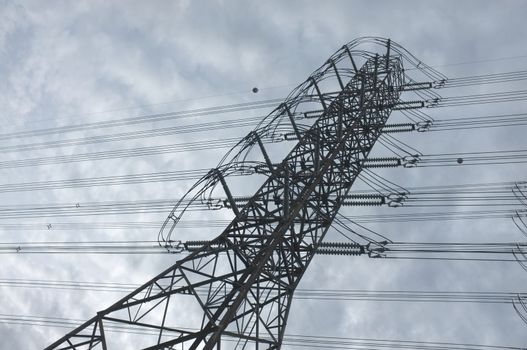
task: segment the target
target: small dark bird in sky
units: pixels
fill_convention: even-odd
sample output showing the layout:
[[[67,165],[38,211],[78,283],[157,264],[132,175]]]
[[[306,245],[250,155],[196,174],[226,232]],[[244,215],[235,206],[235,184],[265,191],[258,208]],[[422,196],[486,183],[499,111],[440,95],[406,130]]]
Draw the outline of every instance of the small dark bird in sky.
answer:
[[[256,93],[260,90],[256,87],[254,87],[252,90],[253,93]]]

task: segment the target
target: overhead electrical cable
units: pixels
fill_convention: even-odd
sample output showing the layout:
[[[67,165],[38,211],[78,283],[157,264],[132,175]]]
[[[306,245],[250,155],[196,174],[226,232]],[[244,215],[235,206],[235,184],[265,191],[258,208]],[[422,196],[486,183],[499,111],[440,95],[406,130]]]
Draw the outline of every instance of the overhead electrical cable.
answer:
[[[307,348],[320,348],[366,350],[395,349],[436,350],[524,350],[520,347],[491,345],[484,345],[465,343],[435,342],[427,341],[388,340],[367,338],[357,338],[313,335],[290,334],[286,333],[284,339],[283,345],[296,346]],[[0,314],[0,322],[6,324],[14,324],[32,326],[41,326],[63,328],[71,328],[76,327],[83,323],[83,320],[77,319],[57,317],[26,315]],[[149,335],[158,335],[159,331],[155,329],[139,329],[135,328],[131,325],[121,324],[122,325],[112,324],[104,328],[109,332],[115,332],[128,334]],[[197,331],[194,329],[190,329],[184,328],[190,331]]]
[[[522,70],[518,71],[513,71],[494,73],[476,75],[450,78],[443,83],[440,88],[452,88],[481,85],[486,84],[506,83],[520,81],[527,79],[527,70]]]
[[[18,138],[33,136],[38,136],[99,129],[110,127],[118,127],[172,120],[234,112],[245,111],[251,109],[274,107],[284,100],[280,98],[269,99],[199,108],[177,111],[116,119],[87,123],[59,126],[55,127],[12,132],[0,134],[0,140],[4,140]],[[490,83],[497,83],[514,81],[527,79],[527,70],[495,73],[450,78],[440,87],[454,87],[476,85]]]
[[[238,140],[237,138],[225,138],[221,139],[209,139],[200,141],[154,146],[140,147],[125,149],[115,149],[104,151],[81,153],[76,153],[68,155],[50,156],[17,159],[0,161],[0,168],[12,168],[47,165],[54,164],[62,164],[74,162],[93,161],[112,159],[157,155],[169,153],[197,151],[204,150],[226,148],[234,146]],[[443,131],[485,128],[506,127],[527,125],[527,114],[523,113],[489,116],[432,120],[425,121],[427,126],[424,128],[428,131]],[[285,141],[284,140],[272,139],[262,139],[264,143]],[[422,128],[417,123],[414,128]],[[386,141],[393,145],[393,136],[391,141]],[[31,147],[41,148],[34,144]],[[402,154],[395,152],[396,155],[402,156]],[[394,147],[401,148],[394,145]]]
[[[457,303],[510,304],[514,298],[527,298],[527,293],[505,292],[482,292],[476,291],[462,292],[440,291],[394,290],[365,290],[343,289],[307,289],[297,289],[294,296],[298,299],[318,300],[363,301],[406,302],[436,302]],[[141,285],[128,283],[89,282],[83,281],[43,280],[21,279],[0,278],[0,287],[9,288],[47,289],[85,291],[110,292],[116,292],[129,293],[136,289]],[[198,292],[203,293],[206,291],[198,288]]]
[[[515,56],[510,56],[493,58],[473,60],[460,62],[450,63],[445,63],[433,65],[428,65],[433,68],[447,67],[465,65],[469,65],[495,62],[513,60],[523,59],[527,58],[527,55],[517,55]],[[409,68],[406,70],[416,70],[420,68],[418,68]]]
[[[27,151],[46,149],[53,148],[105,143],[106,142],[122,141],[142,138],[155,137],[202,131],[212,131],[227,128],[250,126],[254,126],[259,118],[254,118],[246,122],[224,122],[206,123],[189,126],[191,127],[178,126],[155,129],[124,132],[113,134],[90,136],[76,138],[47,141],[25,144],[0,146],[0,150],[4,152]]]
[[[36,150],[52,148],[96,144],[107,142],[122,141],[141,138],[165,136],[183,133],[214,130],[223,128],[243,126],[253,126],[260,118],[254,118],[243,121],[237,119],[185,126],[175,126],[155,129],[123,132],[112,134],[88,136],[49,141],[38,142],[22,144],[0,146],[0,151],[5,152],[15,152]],[[527,90],[517,91],[499,92],[484,94],[446,97],[432,103],[429,107],[461,106],[463,105],[504,102],[523,100],[527,99]]]
[[[68,242],[64,241],[60,242],[24,242],[0,243],[0,254],[76,254],[128,254],[167,254],[165,247],[160,246],[157,241],[136,241],[90,241]]]
[[[14,206],[0,206],[0,219],[19,218],[56,217],[69,216],[82,216],[105,215],[121,214],[154,213],[166,212],[171,210],[175,201],[167,199],[159,200],[112,201],[92,202],[65,203],[43,204],[38,205],[30,204],[26,204]],[[217,203],[203,203],[197,202],[192,204],[194,208],[188,210],[207,210]]]
[[[108,176],[54,180],[24,182],[0,184],[0,193],[77,188],[100,186],[123,185],[159,182],[168,182],[200,179],[211,169],[190,169],[182,170]],[[485,164],[489,162],[498,162],[502,164],[511,164],[508,162],[527,162],[527,150],[514,150],[512,151],[477,152],[468,152],[445,154],[420,155],[418,163],[414,165],[419,167],[442,166],[459,166],[459,158],[463,159],[463,164],[470,165]],[[361,176],[361,180],[367,183],[373,188],[380,187],[387,192],[407,192],[405,189],[392,183],[366,168]],[[516,183],[497,183],[496,186],[502,186],[501,193],[510,192],[510,187]],[[256,173],[256,168],[253,172],[248,171],[238,174],[234,173],[230,176],[244,176]],[[415,188],[412,194],[420,193],[421,189]],[[365,191],[354,191],[354,193],[362,193]],[[497,188],[486,188],[489,190]],[[434,192],[428,194],[438,194]],[[488,186],[493,184],[485,184]]]
[[[0,140],[18,139],[20,138],[58,134],[63,134],[69,132],[92,130],[110,127],[120,127],[140,124],[145,123],[151,123],[170,120],[177,120],[179,119],[234,112],[241,112],[256,109],[275,107],[278,103],[282,102],[282,99],[268,99],[257,101],[210,107],[156,114],[103,121],[79,124],[60,126],[56,127],[21,131],[0,134]],[[236,119],[237,122],[247,122],[256,120],[260,121],[263,117],[254,118]],[[210,122],[205,124],[213,125],[220,122]],[[227,124],[235,120],[224,121]],[[186,127],[184,125],[179,127]]]
[[[411,187],[405,189],[392,183],[387,186],[376,188],[377,184],[371,184],[374,191],[356,190],[340,198],[342,206],[363,206],[371,204],[375,206],[385,205],[399,207],[470,207],[493,206],[517,208],[513,211],[500,209],[476,213],[478,215],[482,213],[494,213],[501,217],[504,213],[512,215],[524,212],[527,198],[523,198],[527,192],[527,182],[497,182],[493,183],[485,183],[433,186]],[[176,200],[164,199],[153,199],[151,200],[114,201],[64,203],[21,204],[0,206],[0,219],[39,217],[82,216],[120,214],[154,213],[172,208]],[[182,203],[189,206],[189,210],[216,210],[230,208],[230,203],[228,199],[223,197],[211,197],[194,201],[186,200]],[[201,168],[193,172],[169,173],[171,181],[192,178],[204,172]],[[242,206],[249,200],[250,196],[234,196],[233,200]],[[136,177],[129,178],[125,177],[126,181],[139,181]],[[140,181],[152,181],[149,176]],[[420,213],[415,216],[424,215],[434,215],[427,213]],[[37,185],[33,185],[28,189],[35,190]],[[466,214],[459,212],[458,217]],[[467,212],[470,217],[475,213]],[[154,181],[162,181],[155,177]],[[49,183],[56,186],[56,182]],[[37,186],[44,186],[41,182]],[[4,188],[0,185],[0,192]],[[82,180],[81,185],[86,184]],[[8,186],[18,187],[12,184]],[[116,181],[122,179],[118,177]]]
[[[383,241],[377,242],[368,238],[369,243],[365,245],[358,244],[345,235],[352,243],[340,242],[321,242],[313,252],[317,254],[329,255],[350,256],[366,255],[372,258],[407,259],[492,261],[501,262],[527,262],[527,242],[494,242],[490,243],[440,242],[403,242]],[[118,241],[106,240],[108,241],[59,241],[37,242],[0,242],[0,254],[14,254],[18,255],[33,254],[128,254],[186,254],[191,253],[209,241],[188,241],[184,242],[176,241],[166,242],[160,246],[157,241],[136,240]]]
[[[444,97],[430,105],[429,108],[444,107],[465,106],[478,104],[501,103],[527,100],[527,90],[519,90],[517,91],[495,92],[491,93],[479,94],[456,96],[452,96]]]
[[[173,208],[175,201],[166,199],[161,200],[113,201],[66,203],[55,203],[36,205],[17,205],[9,207],[0,207],[0,219],[37,218],[70,217],[102,216],[111,215],[128,215],[142,213],[161,213],[169,211]],[[450,207],[496,207],[497,202],[484,198],[477,198],[473,200],[464,199],[460,200],[454,198],[435,198],[419,201],[408,201],[408,204],[404,203],[399,210],[403,208]],[[497,209],[489,211],[493,217],[513,217],[515,213],[524,211],[524,204],[512,198],[500,199],[499,206],[512,208],[509,210],[501,210]],[[205,202],[194,202],[190,204],[188,211],[218,210],[230,208],[227,199],[216,198],[211,201]],[[397,215],[377,215],[369,216],[372,220],[361,220],[369,217],[365,215],[352,217],[362,219],[357,221],[362,223],[380,220],[388,218],[395,219],[405,217],[411,221],[420,217],[433,218],[435,213],[410,213],[405,216]],[[343,201],[342,206],[381,206],[376,202],[366,202],[357,204],[353,201]],[[465,215],[472,217],[474,212],[465,212],[454,215],[459,219]],[[440,212],[438,216],[444,218],[444,212]],[[478,211],[480,216],[486,211]]]
[[[491,128],[503,127],[522,126],[527,125],[527,113],[509,113],[511,114],[489,115],[485,116],[439,119],[430,120],[430,126],[426,131],[441,131],[464,130],[474,129]]]
[[[527,242],[500,242],[486,243],[444,242],[401,242],[385,241],[372,244],[362,245],[354,243],[338,242],[324,242],[320,243],[314,252],[318,254],[344,256],[354,256],[367,254],[370,258],[381,259],[435,260],[440,261],[469,261],[492,262],[513,262],[523,264],[527,261]]]
[[[375,223],[426,222],[437,221],[481,220],[504,219],[510,219],[519,215],[527,215],[527,212],[511,209],[503,210],[482,210],[448,211],[407,212],[403,214],[372,214],[345,216],[348,219],[358,224]],[[96,230],[151,229],[159,229],[160,225],[158,221],[133,221],[89,222],[58,222],[52,221],[40,223],[35,222],[31,223],[0,223],[0,229],[7,231],[5,232],[16,231],[63,231]],[[208,228],[221,228],[227,226],[230,221],[226,220],[181,220],[178,224],[179,228],[191,229]]]
[[[84,187],[117,185],[159,182],[190,180],[195,180],[200,178],[206,174],[209,169],[193,169],[191,170],[168,171],[162,172],[122,175],[86,178],[56,180],[29,182],[0,184],[0,193],[26,191],[31,191],[55,189],[76,188]]]
[[[70,155],[50,156],[46,156],[31,158],[0,161],[0,168],[14,168],[32,166],[37,166],[53,164],[60,164],[85,161],[96,161],[110,159],[117,159],[131,157],[137,157],[170,153],[174,153],[205,150],[229,148],[234,146],[239,140],[238,138],[224,138],[220,139],[216,139],[192,142],[185,142],[174,144],[155,146],[142,147],[126,149],[118,149],[105,151],[81,153],[75,153]]]
[[[494,151],[465,152],[449,153],[425,154],[420,156],[415,165],[417,167],[446,167],[474,165],[499,165],[522,164],[527,162],[527,150],[498,150]]]

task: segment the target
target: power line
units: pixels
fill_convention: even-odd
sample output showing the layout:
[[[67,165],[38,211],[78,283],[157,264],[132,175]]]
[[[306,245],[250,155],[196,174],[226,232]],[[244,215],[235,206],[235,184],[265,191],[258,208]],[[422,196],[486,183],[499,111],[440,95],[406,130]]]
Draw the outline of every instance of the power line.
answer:
[[[80,153],[76,153],[69,155],[51,156],[47,156],[14,160],[0,161],[0,168],[14,168],[32,166],[37,166],[55,164],[62,164],[74,162],[89,161],[97,161],[102,160],[155,155],[170,153],[174,153],[215,149],[220,149],[233,147],[239,140],[238,138],[224,138],[220,139],[216,139],[193,142],[187,142],[165,145],[112,150],[95,152]]]
[[[451,260],[501,262],[517,262],[521,264],[527,262],[527,242],[460,243],[456,242],[376,242],[372,240],[366,245],[361,245],[347,237],[353,243],[339,242],[323,242],[313,249],[313,253],[327,255],[349,255],[354,256],[367,254],[371,258],[438,260],[445,261]],[[205,241],[188,241],[184,243],[177,241],[164,242],[162,246],[156,241],[127,240],[129,241],[87,241],[11,242],[0,242],[0,254],[105,254],[180,254],[192,253],[207,245],[211,245],[210,249],[218,249],[213,242]],[[217,251],[222,254],[223,249]]]
[[[342,206],[379,206],[384,205],[409,208],[418,207],[486,207],[510,207],[511,210],[496,210],[480,212],[460,212],[455,215],[459,218],[491,213],[501,217],[505,215],[511,217],[525,211],[522,191],[525,187],[525,183],[502,182],[497,183],[470,184],[442,186],[414,187],[404,192],[369,192],[361,191],[353,192],[340,198]],[[0,206],[0,219],[58,217],[148,213],[169,212],[178,201],[167,199],[154,199],[152,200],[110,201],[66,203],[28,204]],[[227,199],[222,197],[214,197],[195,201],[184,200],[181,204],[188,205],[188,211],[207,210],[231,209],[231,205]],[[238,203],[244,205],[249,200],[250,196],[238,196],[232,198]],[[419,213],[400,216],[410,220],[414,219],[410,215],[417,217],[424,215],[434,216],[434,213]],[[184,176],[195,176],[191,173]],[[445,212],[438,215],[445,216]],[[395,216],[388,216],[396,220]]]
[[[94,152],[80,153],[75,153],[70,155],[50,156],[0,161],[0,169],[59,164],[88,161],[93,161],[165,154],[167,153],[186,152],[233,147],[239,139],[234,138],[228,139],[209,139],[201,141],[145,147],[141,147]],[[413,128],[425,131],[443,131],[473,129],[518,126],[527,125],[527,114],[523,113],[507,114],[491,116],[482,116],[466,118],[456,118],[433,120],[427,120],[421,123],[414,124]],[[279,142],[278,140],[268,139],[264,139],[263,142]]]
[[[295,346],[301,346],[305,348],[334,348],[364,350],[373,350],[389,348],[394,349],[437,350],[524,350],[520,347],[489,345],[483,345],[464,343],[430,342],[399,340],[389,340],[365,338],[340,337],[316,335],[286,334],[284,338],[284,345]],[[0,314],[0,322],[13,325],[44,326],[48,327],[67,328],[76,327],[82,323],[80,319],[26,315]],[[128,334],[151,335],[158,335],[158,331],[154,329],[137,329],[132,326],[123,324],[119,325],[108,325],[106,329],[110,332],[115,332]],[[195,331],[195,329],[183,328],[188,331]],[[234,338],[229,341],[236,341]]]
[[[370,258],[383,259],[435,260],[440,261],[469,261],[492,262],[513,262],[518,263],[523,267],[527,261],[527,242],[504,242],[482,243],[438,242],[396,242],[390,241],[369,243],[366,245],[361,245],[352,241],[352,243],[340,242],[324,242],[320,243],[315,252],[316,254],[349,256],[353,256],[367,254]]]
[[[85,178],[39,181],[15,183],[0,184],[0,193],[75,188],[98,186],[125,185],[158,182],[168,182],[188,180],[196,180],[202,178],[210,169],[191,169],[186,170],[120,175]],[[513,164],[527,162],[527,150],[513,150],[509,151],[475,152],[468,152],[422,155],[415,156],[416,163],[412,166],[422,167],[441,166],[482,165],[490,163],[495,164]],[[251,169],[247,168],[243,173],[231,175],[247,176],[256,173],[256,168]],[[409,158],[404,156],[402,160],[396,160],[399,164],[404,165]],[[511,190],[509,188],[504,188],[503,191]],[[514,185],[509,182],[508,186]],[[462,159],[461,164],[459,159]]]
[[[238,91],[236,92],[224,93],[209,95],[201,97],[185,98],[157,103],[145,104],[134,106],[119,107],[95,112],[91,112],[71,115],[68,117],[79,117],[113,112],[136,109],[147,107],[163,105],[179,102],[183,102],[202,99],[225,96],[247,93],[246,91]],[[515,56],[497,58],[462,62],[447,64],[433,65],[429,66],[435,68],[440,67],[444,67],[480,63],[494,62],[526,58],[526,55],[521,55]],[[263,90],[287,87],[294,87],[296,84],[282,84],[284,85],[265,87],[259,87],[259,90]],[[32,121],[34,122],[40,122],[52,119],[56,120],[61,118],[43,118]],[[410,71],[420,69],[418,68],[410,68],[406,70]],[[206,107],[210,109],[215,107]],[[168,112],[172,114],[176,112]]]
[[[463,65],[485,63],[504,61],[511,60],[522,59],[527,58],[527,55],[519,55],[515,56],[511,56],[494,58],[466,61],[462,62],[452,63],[434,65],[430,66],[436,68],[442,67],[445,67]]]
[[[442,88],[454,88],[487,84],[506,83],[519,81],[527,79],[527,70],[522,70],[520,71],[513,71],[469,76],[449,78],[444,83],[439,86]]]
[[[497,150],[495,151],[463,152],[453,153],[443,153],[431,154],[419,156],[419,160],[416,164],[417,167],[438,167],[436,166],[446,167],[474,165],[499,165],[522,164],[527,162],[527,150]]]
[[[168,246],[164,247],[159,245],[158,241],[92,241],[74,242],[70,241],[56,242],[24,242],[0,243],[0,254],[76,254],[128,254],[166,254]]]
[[[498,210],[481,210],[447,211],[409,212],[402,214],[372,214],[344,216],[357,224],[376,223],[423,222],[438,221],[479,220],[511,219],[523,213],[513,209]],[[51,221],[44,223],[0,223],[0,229],[8,231],[23,231],[36,230],[51,231],[104,230],[141,229],[159,229],[160,225],[158,221],[122,221],[100,222],[59,222]],[[178,224],[178,228],[194,229],[207,227],[208,228],[222,228],[228,225],[230,221],[226,220],[181,220]]]
[[[190,132],[207,131],[231,127],[253,126],[259,118],[255,118],[247,120],[241,120],[237,119],[185,126],[177,126],[146,130],[123,132],[113,134],[89,136],[50,141],[38,142],[14,145],[1,146],[0,151],[7,152],[16,152],[36,150],[52,148],[85,145],[108,142],[122,141],[143,138],[164,136]],[[462,106],[476,104],[496,103],[527,100],[527,90],[517,91],[499,92],[484,94],[446,97],[433,102],[427,107],[443,107]],[[11,135],[13,134],[4,135],[4,138],[19,137],[31,135],[26,133]],[[41,133],[58,133],[57,129],[44,129]],[[272,104],[267,105],[267,107],[277,105],[274,99]],[[82,126],[89,128],[91,124]],[[242,107],[246,109],[251,109],[248,107]]]
[[[429,108],[462,106],[487,104],[492,103],[499,103],[519,101],[523,101],[527,99],[527,90],[520,90],[516,91],[496,92],[491,93],[479,94],[456,96],[452,96],[444,97],[437,101],[434,101],[435,104],[430,105]]]
[[[0,140],[18,139],[22,138],[66,133],[90,130],[94,130],[111,127],[120,127],[148,123],[189,118],[235,112],[240,112],[257,109],[276,107],[276,103],[281,103],[282,99],[269,99],[263,100],[210,107],[199,108],[188,110],[148,115],[103,121],[79,124],[61,126],[50,128],[37,129],[0,134]],[[254,123],[255,118],[246,118],[244,119],[237,119],[237,122],[246,122],[253,121]],[[212,122],[206,123],[210,126],[217,125],[221,125],[222,121],[217,122]],[[262,119],[262,116],[256,118],[258,121]],[[225,124],[229,124],[229,121],[224,121]],[[201,124],[197,124],[193,126],[198,126]],[[185,127],[185,125],[179,127]]]
[[[358,224],[377,223],[424,222],[439,221],[478,220],[510,219],[520,214],[516,210],[510,209],[501,210],[481,210],[447,211],[409,212],[402,214],[372,214],[345,216],[347,218]],[[11,231],[23,231],[36,230],[51,231],[104,230],[141,229],[159,229],[160,225],[158,221],[122,221],[100,222],[59,222],[52,221],[45,223],[13,223],[15,224],[4,223],[0,224],[0,229]],[[204,228],[222,228],[228,225],[230,221],[226,220],[181,220],[178,224],[179,228],[193,229]]]
[[[18,139],[28,137],[40,136],[99,129],[111,127],[118,127],[180,119],[243,111],[263,108],[274,107],[283,100],[275,98],[248,102],[244,102],[185,110],[139,116],[87,123],[66,125],[49,128],[36,129],[12,132],[0,134],[0,140]],[[513,71],[497,73],[449,78],[441,87],[451,87],[468,86],[478,84],[503,82],[507,82],[527,79],[527,71]],[[123,109],[114,109],[106,112],[118,111]],[[247,119],[239,119],[239,121],[247,121]],[[260,116],[257,120],[261,120]]]
[[[429,129],[427,126],[426,131],[441,131],[464,130],[475,129],[490,128],[505,127],[522,126],[527,125],[527,113],[509,113],[511,114],[488,115],[484,116],[458,118],[438,119],[428,121]]]
[[[339,301],[369,301],[392,302],[434,302],[457,303],[510,304],[514,298],[527,298],[527,293],[513,292],[484,292],[476,291],[462,292],[440,291],[394,290],[377,290],[327,289],[299,288],[295,293],[295,299]],[[130,283],[116,283],[98,282],[51,280],[13,279],[7,278],[0,278],[0,287],[9,288],[45,289],[64,290],[109,292],[131,292],[141,285]],[[198,289],[200,295],[207,291],[202,288]]]

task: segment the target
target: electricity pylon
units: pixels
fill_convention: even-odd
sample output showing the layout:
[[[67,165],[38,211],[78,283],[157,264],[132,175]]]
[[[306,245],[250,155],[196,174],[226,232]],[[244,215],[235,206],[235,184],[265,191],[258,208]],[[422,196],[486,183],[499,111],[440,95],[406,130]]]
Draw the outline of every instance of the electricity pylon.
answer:
[[[349,192],[393,109],[412,108],[411,103],[423,106],[422,102],[402,102],[399,97],[404,90],[425,90],[432,86],[409,81],[402,66],[405,61],[432,75],[433,70],[423,65],[400,46],[388,40],[376,38],[363,38],[350,43],[337,52],[289,96],[261,125],[238,144],[239,152],[204,177],[193,189],[199,188],[194,199],[217,184],[221,185],[236,216],[223,232],[140,287],[51,345],[46,349],[122,349],[123,329],[135,348],[146,349],[224,349],[237,348],[260,349],[280,349],[292,300],[296,288],[341,206],[341,199]],[[238,207],[225,180],[227,175],[244,170],[246,152],[254,146],[264,161],[253,167],[268,178],[243,207]],[[272,162],[262,140],[284,129],[285,119],[288,132],[280,134],[299,141],[280,163]],[[160,240],[171,251],[171,234],[181,216],[175,208],[160,232]],[[358,45],[366,43],[381,48],[380,52],[357,50]],[[298,123],[299,120],[314,120],[310,126]]]

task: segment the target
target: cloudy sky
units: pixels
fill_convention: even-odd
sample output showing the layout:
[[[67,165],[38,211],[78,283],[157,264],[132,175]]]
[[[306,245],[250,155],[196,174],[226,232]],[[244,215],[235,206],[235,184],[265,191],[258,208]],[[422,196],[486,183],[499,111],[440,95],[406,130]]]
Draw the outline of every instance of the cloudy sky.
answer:
[[[378,36],[391,38],[450,78],[527,69],[527,3],[519,0],[485,1],[261,1],[32,1],[0,0],[0,118],[1,134],[284,97],[344,44],[360,36]],[[350,337],[452,342],[495,345],[526,346],[526,327],[510,305],[363,302],[297,300],[291,310],[288,333]],[[370,260],[366,258],[316,257],[300,287],[334,289],[480,291],[526,292],[527,273],[514,263]],[[174,255],[14,255],[1,255],[0,279],[52,280],[141,283],[176,261]],[[56,180],[212,168],[227,149],[208,149],[197,152],[184,152],[138,157],[0,169],[0,184]],[[69,222],[164,222],[167,211],[147,214],[0,219],[0,243],[17,242],[142,239],[155,241],[158,229],[124,230],[40,230],[34,228]],[[119,293],[0,286],[0,315],[59,317],[85,320],[118,299]],[[85,205],[90,202],[178,199],[193,182],[181,181],[130,185],[1,193],[1,207],[26,205],[41,206],[62,203]],[[509,219],[498,220],[384,224],[371,224],[371,228],[390,235],[393,240],[435,241],[520,241],[524,238]],[[525,127],[401,135],[401,139],[427,154],[526,149]],[[378,172],[406,187],[526,180],[524,164],[446,168],[396,169]],[[242,137],[249,129],[235,128],[226,132],[203,132],[84,145],[1,152],[0,162],[207,140],[225,137]],[[265,115],[269,108],[117,128],[2,140],[0,146],[9,146]],[[1,349],[40,349],[66,332],[65,328],[0,323]],[[441,119],[525,112],[525,102],[429,110],[432,117]],[[437,92],[448,96],[526,89],[522,82],[516,84],[479,86]],[[185,230],[180,237],[214,237],[221,229]],[[26,230],[8,228],[13,223],[35,224]]]

